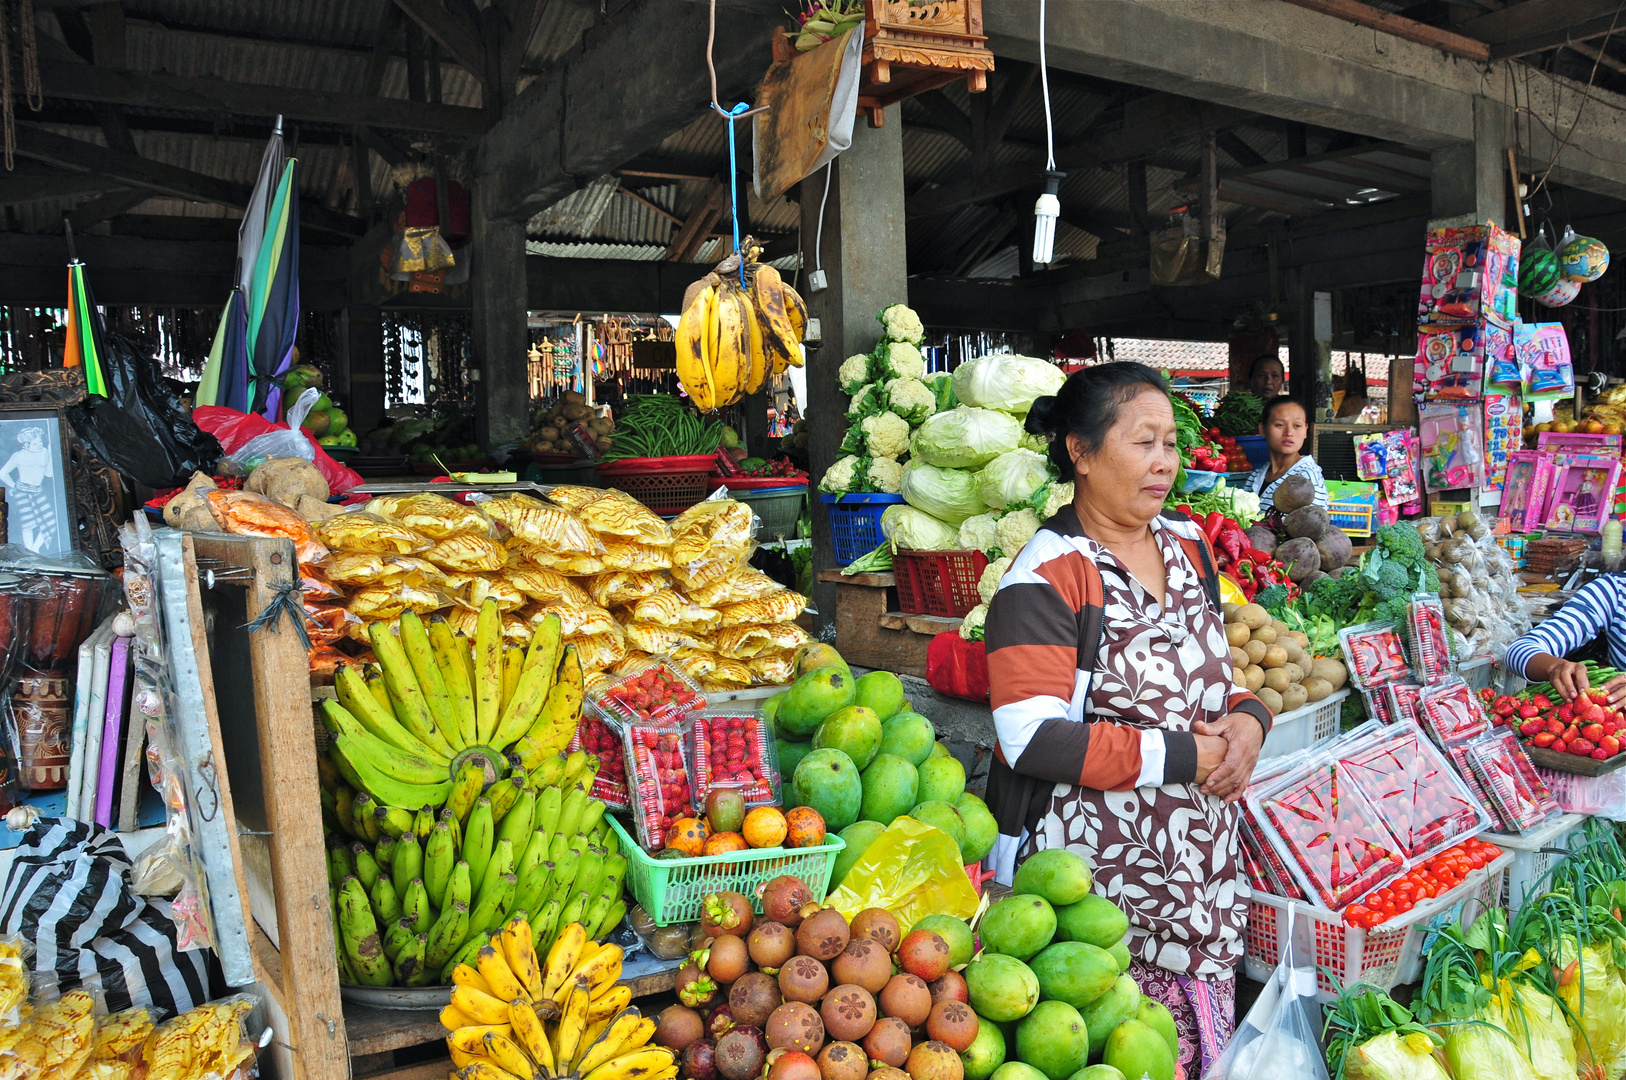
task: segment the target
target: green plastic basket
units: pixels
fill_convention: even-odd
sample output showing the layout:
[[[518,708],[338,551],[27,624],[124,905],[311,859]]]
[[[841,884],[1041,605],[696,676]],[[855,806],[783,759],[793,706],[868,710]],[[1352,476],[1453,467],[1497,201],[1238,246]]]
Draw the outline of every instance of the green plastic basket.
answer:
[[[828,834],[824,845],[789,849],[781,847],[747,850],[718,855],[677,859],[655,859],[644,851],[615,816],[609,817],[627,861],[632,893],[658,926],[699,920],[704,897],[722,890],[738,891],[749,899],[755,912],[762,912],[757,887],[778,876],[787,875],[801,879],[818,901],[824,898],[834,863],[846,844],[837,834]]]

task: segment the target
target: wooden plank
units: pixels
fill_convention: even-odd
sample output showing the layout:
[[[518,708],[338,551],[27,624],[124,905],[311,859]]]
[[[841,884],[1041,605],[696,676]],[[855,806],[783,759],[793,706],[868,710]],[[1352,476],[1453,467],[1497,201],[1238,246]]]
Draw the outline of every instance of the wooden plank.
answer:
[[[835,582],[840,584],[857,585],[884,588],[896,587],[895,574],[891,571],[845,575],[838,568],[819,572],[816,579],[822,582]]]
[[[477,32],[455,16],[437,0],[396,0],[397,5],[450,55],[483,82],[487,81],[486,52]]]
[[[912,632],[930,637],[943,632],[958,632],[963,622],[963,617],[946,617],[916,614],[905,616],[905,624]]]
[[[727,186],[713,179],[710,184],[700,205],[695,208],[683,225],[674,235],[665,258],[672,261],[690,261],[709,235],[710,228],[718,219],[728,202],[729,194]]]
[[[883,626],[881,620],[888,610],[887,591],[872,587],[836,584],[836,647],[850,664],[924,677],[926,652],[930,639],[907,629],[894,629]]]
[[[1395,37],[1438,48],[1452,55],[1482,62],[1491,60],[1491,47],[1481,40],[1437,28],[1378,9],[1357,0],[1287,0],[1287,2],[1337,18],[1385,32]]]
[[[1525,0],[1463,21],[1455,27],[1460,33],[1488,44],[1490,58],[1508,58],[1557,47],[1609,32],[1620,6],[1617,0]]]
[[[448,1057],[397,1067],[378,1072],[364,1071],[358,1068],[354,1073],[355,1080],[445,1080],[457,1070]]]

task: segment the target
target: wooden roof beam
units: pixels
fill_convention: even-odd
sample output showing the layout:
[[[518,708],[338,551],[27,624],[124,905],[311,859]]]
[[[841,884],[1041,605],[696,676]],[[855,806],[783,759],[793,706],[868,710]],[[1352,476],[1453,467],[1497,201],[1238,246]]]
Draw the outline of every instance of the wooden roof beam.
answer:
[[[480,34],[438,0],[395,0],[398,6],[431,37],[439,44],[446,54],[454,58],[484,84],[487,80],[486,53]]]
[[[1492,48],[1483,41],[1464,34],[1444,30],[1375,8],[1358,0],[1285,0],[1290,3],[1343,20],[1384,32],[1398,38],[1438,48],[1451,55],[1481,62],[1492,60]],[[1462,30],[1476,19],[1457,27]]]
[[[1487,43],[1491,59],[1513,58],[1564,46],[1608,33],[1612,27],[1617,31],[1626,31],[1626,15],[1622,15],[1619,0],[1525,0],[1460,23],[1456,30]]]

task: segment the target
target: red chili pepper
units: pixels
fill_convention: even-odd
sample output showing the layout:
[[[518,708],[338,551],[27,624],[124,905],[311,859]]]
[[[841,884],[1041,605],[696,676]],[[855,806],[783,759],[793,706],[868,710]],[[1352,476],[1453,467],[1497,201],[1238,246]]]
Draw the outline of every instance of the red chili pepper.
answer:
[[[1225,517],[1220,511],[1211,511],[1205,518],[1202,525],[1203,530],[1211,544],[1217,543]]]
[[[1273,561],[1270,555],[1254,547],[1248,546],[1242,553],[1244,557],[1258,564],[1267,564]]]

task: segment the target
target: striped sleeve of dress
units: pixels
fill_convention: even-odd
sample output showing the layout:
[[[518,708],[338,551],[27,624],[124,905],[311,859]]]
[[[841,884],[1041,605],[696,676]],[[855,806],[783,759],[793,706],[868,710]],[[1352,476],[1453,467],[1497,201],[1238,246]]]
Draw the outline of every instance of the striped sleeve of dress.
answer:
[[[1195,738],[1189,733],[1146,730],[1105,721],[1087,722],[1083,711],[1089,674],[1078,669],[1079,634],[1087,604],[1101,600],[1088,595],[1091,572],[1086,556],[1059,534],[1044,529],[1028,543],[1003,578],[990,607],[985,632],[993,714],[1001,755],[1015,772],[1039,779],[1105,791],[1193,781],[1197,762]]]
[[[1552,616],[1512,643],[1505,651],[1503,663],[1506,668],[1524,676],[1528,665],[1537,655],[1546,654],[1561,658],[1595,638],[1599,633],[1626,619],[1626,576],[1606,575],[1584,586]]]

